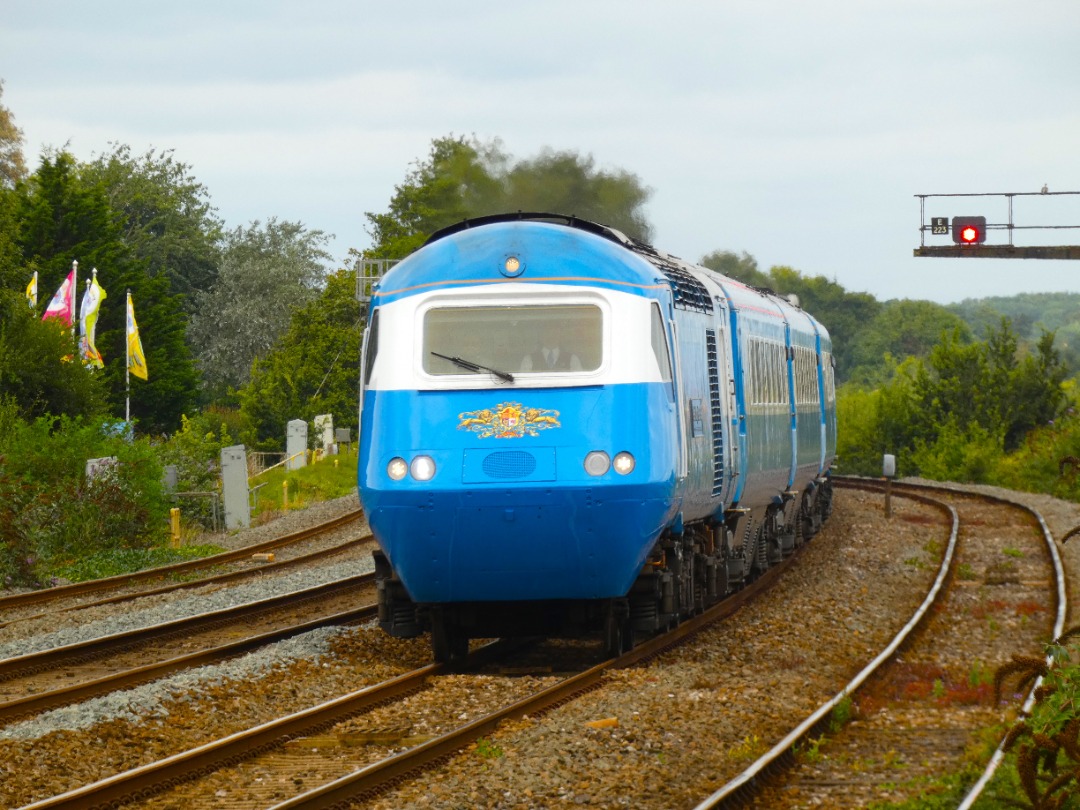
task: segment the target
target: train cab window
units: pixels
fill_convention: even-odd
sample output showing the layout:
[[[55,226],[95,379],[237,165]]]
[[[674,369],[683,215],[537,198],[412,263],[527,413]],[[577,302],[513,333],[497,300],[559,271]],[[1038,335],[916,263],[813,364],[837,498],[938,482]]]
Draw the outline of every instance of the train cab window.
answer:
[[[362,385],[366,387],[370,379],[371,373],[377,353],[378,347],[378,332],[379,310],[375,309],[371,314],[364,341],[363,378]]]
[[[475,306],[438,307],[428,310],[424,316],[423,345],[423,369],[431,375],[458,375],[471,373],[460,361],[514,375],[525,373],[559,374],[596,371],[603,360],[603,316],[600,307],[590,304],[502,306],[495,307]]]
[[[662,382],[669,384],[672,380],[672,368],[669,348],[662,315],[658,305],[653,303],[651,321],[651,344],[658,366]]]

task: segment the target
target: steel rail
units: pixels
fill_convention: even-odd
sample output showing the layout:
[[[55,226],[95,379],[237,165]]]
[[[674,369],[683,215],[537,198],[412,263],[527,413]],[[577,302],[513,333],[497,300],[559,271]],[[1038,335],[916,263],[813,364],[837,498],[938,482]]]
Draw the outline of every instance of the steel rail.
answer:
[[[1057,639],[1064,633],[1068,610],[1066,574],[1062,560],[1052,533],[1041,514],[1036,510],[1024,504],[1008,499],[985,495],[985,497],[1026,510],[1036,518],[1040,526],[1053,563],[1055,578],[1057,608],[1053,633],[1053,639]],[[988,785],[1004,760],[1004,738],[988,762],[982,774],[959,805],[957,810],[969,810]],[[1040,675],[1032,685],[1021,710],[1023,716],[1029,716],[1034,705],[1036,693],[1044,679]],[[1051,657],[1047,656],[1047,664],[1051,664]]]
[[[110,577],[0,597],[0,610],[28,605],[120,586],[137,582],[152,580],[248,558],[253,554],[295,543],[334,529],[360,518],[363,510],[357,509],[321,524],[273,539],[250,545],[238,550],[229,551],[203,558]]]
[[[72,660],[87,660],[118,649],[135,646],[159,638],[202,630],[291,604],[322,598],[335,593],[369,585],[374,579],[374,573],[367,573],[263,599],[132,630],[0,660],[0,680],[19,677],[41,671]]]
[[[806,542],[780,564],[772,567],[752,583],[699,614],[684,621],[665,634],[644,641],[619,657],[608,660],[466,725],[341,778],[273,806],[272,810],[316,810],[351,806],[356,801],[379,792],[394,781],[405,778],[457,752],[479,737],[494,731],[501,722],[526,716],[537,716],[602,685],[608,670],[627,667],[655,657],[684,641],[707,626],[731,615],[760,593],[773,585],[806,547]]]
[[[421,690],[427,678],[443,671],[443,664],[432,664],[402,675],[394,679],[347,694],[336,699],[154,762],[25,806],[22,810],[42,810],[58,808],[92,808],[117,806],[128,801],[144,799],[157,794],[163,789],[195,776],[207,774],[273,747],[292,738],[311,734],[394,699]]]
[[[1068,612],[1068,586],[1065,568],[1052,533],[1042,515],[1035,509],[1014,499],[954,486],[914,484],[907,482],[892,482],[893,491],[905,492],[924,491],[941,491],[980,499],[1015,508],[1026,512],[1036,520],[1040,527],[1051,561],[1054,574],[1056,610],[1052,639],[1058,639],[1064,631]],[[1004,760],[1004,739],[986,764],[983,772],[958,806],[958,810],[969,810],[987,787]],[[1044,680],[1040,675],[1032,685],[1021,709],[1021,714],[1028,715],[1034,705],[1036,691]],[[859,483],[869,488],[881,489],[880,479],[844,478],[840,480]],[[1048,655],[1047,664],[1051,663]]]
[[[255,567],[168,585],[143,591],[118,595],[66,607],[55,611],[19,617],[5,622],[0,622],[0,628],[8,626],[17,622],[40,618],[55,613],[69,612],[152,596],[160,595],[178,590],[229,583],[251,577],[262,576],[269,572],[277,572],[292,566],[307,564],[328,557],[347,552],[357,547],[369,544],[374,539],[370,533],[362,537],[347,541],[338,545],[285,560],[267,563]],[[244,549],[246,556],[256,552]]]
[[[247,638],[116,673],[93,680],[5,702],[0,704],[0,724],[15,722],[51,709],[73,704],[87,699],[159,679],[175,672],[215,663],[249,652],[260,647],[328,626],[344,626],[371,619],[377,614],[377,605],[370,605],[352,610],[340,612],[290,627],[271,631]]]

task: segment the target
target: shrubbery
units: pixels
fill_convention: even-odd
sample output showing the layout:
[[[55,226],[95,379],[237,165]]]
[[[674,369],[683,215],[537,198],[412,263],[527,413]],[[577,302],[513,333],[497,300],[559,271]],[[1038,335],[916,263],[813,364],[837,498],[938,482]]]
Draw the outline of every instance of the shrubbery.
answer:
[[[163,487],[163,467],[176,465],[179,492],[218,492],[220,488],[220,454],[223,447],[250,442],[252,436],[241,414],[234,410],[211,408],[183,423],[182,429],[165,439],[134,438],[124,433],[123,424],[110,419],[40,417],[32,422],[24,421],[11,401],[0,400],[0,587],[39,587],[64,579],[82,581],[217,552],[214,546],[169,549],[169,508],[179,505],[184,527],[210,527],[210,498],[176,498]],[[263,521],[281,510],[282,482],[288,480],[290,506],[343,496],[356,488],[355,457],[344,456],[295,471],[274,470],[259,481],[266,481],[260,504]],[[86,461],[97,458],[116,458],[95,476],[86,475]]]
[[[1052,345],[1054,336],[1047,334],[1028,353],[1021,353],[1007,322],[983,343],[964,344],[957,335],[945,335],[926,360],[909,358],[895,367],[888,383],[874,389],[848,384],[838,391],[838,470],[844,473],[880,476],[883,453],[891,453],[897,456],[898,472],[903,475],[964,482],[995,484],[1017,489],[1042,491],[1080,501],[1080,487],[1075,486],[1075,475],[1063,480],[1059,475],[1059,460],[1069,455],[1080,456],[1080,424],[1063,407],[1070,398],[1071,388],[1063,384],[1065,369]]]
[[[0,404],[0,517],[0,576],[5,586],[33,586],[47,583],[57,569],[82,556],[105,550],[145,549],[161,542],[166,535],[168,507],[161,484],[161,464],[147,440],[131,440],[117,433],[114,421],[41,417],[29,423],[14,416],[12,403]],[[116,458],[95,476],[87,476],[85,470],[88,458]]]

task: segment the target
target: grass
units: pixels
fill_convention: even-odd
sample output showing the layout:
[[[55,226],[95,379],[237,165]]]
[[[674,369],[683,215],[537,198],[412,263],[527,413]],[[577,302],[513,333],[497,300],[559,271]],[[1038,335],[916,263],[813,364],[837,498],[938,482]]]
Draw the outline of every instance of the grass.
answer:
[[[356,463],[355,455],[341,455],[326,457],[297,470],[287,471],[281,466],[252,478],[250,484],[252,488],[259,485],[257,501],[252,517],[256,523],[262,523],[282,513],[286,495],[288,510],[302,508],[313,503],[345,496],[354,492],[357,484]]]
[[[55,569],[54,574],[56,579],[77,582],[103,578],[186,561],[220,553],[226,549],[216,545],[204,544],[177,548],[157,547],[145,549],[128,549],[104,551],[83,557]]]

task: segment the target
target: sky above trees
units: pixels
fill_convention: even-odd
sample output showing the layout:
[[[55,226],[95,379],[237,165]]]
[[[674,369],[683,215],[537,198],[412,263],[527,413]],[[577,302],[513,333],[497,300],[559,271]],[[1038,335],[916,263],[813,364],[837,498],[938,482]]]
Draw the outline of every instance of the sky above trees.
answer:
[[[227,228],[272,216],[336,235],[329,248],[336,257],[371,244],[363,213],[382,210],[410,163],[423,158],[432,139],[449,134],[501,139],[505,151],[521,161],[547,148],[592,156],[599,168],[632,171],[652,193],[646,208],[657,246],[693,261],[716,249],[751,253],[764,268],[783,264],[877,296],[950,300],[1025,291],[1080,289],[1072,262],[916,259],[910,253],[919,243],[917,193],[1080,190],[1080,156],[1073,144],[1080,112],[1079,4],[1069,0],[872,4],[851,0],[657,4],[651,2],[439,5],[314,2],[303,6],[193,1],[181,9],[120,1],[106,7],[6,3],[0,41],[6,104],[26,134],[29,165],[44,146],[67,147],[83,161],[108,150],[110,141],[130,144],[134,152],[171,149],[210,190]],[[1020,199],[1015,213],[1019,223],[1080,223],[1080,198]],[[973,201],[963,210],[934,210],[928,215],[986,214],[992,222],[1005,221],[1005,201]]]

